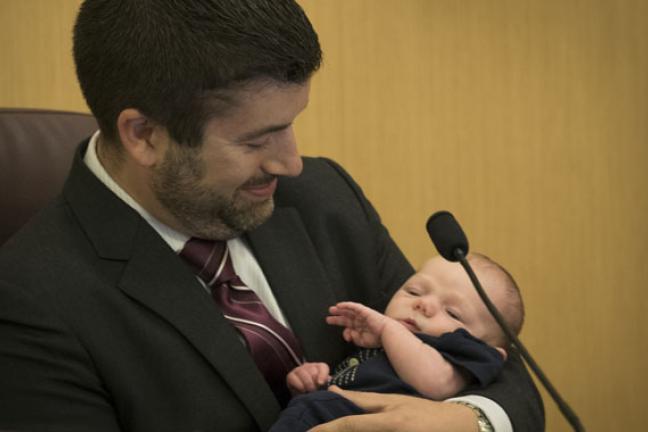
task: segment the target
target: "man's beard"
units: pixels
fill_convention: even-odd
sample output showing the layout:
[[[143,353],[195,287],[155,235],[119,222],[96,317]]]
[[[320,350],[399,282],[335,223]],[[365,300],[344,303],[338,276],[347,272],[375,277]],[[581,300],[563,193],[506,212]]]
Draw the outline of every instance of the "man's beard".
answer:
[[[224,240],[236,237],[259,226],[271,216],[274,208],[273,198],[261,202],[247,201],[242,198],[240,190],[234,190],[229,197],[201,183],[205,176],[206,168],[198,155],[200,149],[183,148],[175,144],[170,148],[162,163],[155,171],[152,178],[152,189],[160,203],[166,208],[189,235],[203,239]],[[255,178],[248,182],[252,184],[267,183],[272,179]]]

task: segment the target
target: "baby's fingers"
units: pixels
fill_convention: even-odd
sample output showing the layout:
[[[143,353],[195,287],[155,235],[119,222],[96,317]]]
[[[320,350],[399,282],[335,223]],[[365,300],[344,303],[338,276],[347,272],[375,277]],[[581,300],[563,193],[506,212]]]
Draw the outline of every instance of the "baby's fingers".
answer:
[[[363,313],[371,309],[359,303],[351,302],[341,302],[332,307],[337,309],[341,313],[346,315],[350,314],[354,314]]]
[[[356,343],[356,342],[359,337],[359,333],[355,330],[349,327],[345,328],[342,335],[344,340],[347,342],[352,342]]]
[[[348,318],[352,318],[356,316],[356,311],[353,309],[338,306],[341,304],[329,307],[329,313],[334,316],[343,316]]]
[[[337,315],[334,315],[326,317],[326,322],[331,325],[346,327],[350,326],[352,323],[352,319],[343,316]]]

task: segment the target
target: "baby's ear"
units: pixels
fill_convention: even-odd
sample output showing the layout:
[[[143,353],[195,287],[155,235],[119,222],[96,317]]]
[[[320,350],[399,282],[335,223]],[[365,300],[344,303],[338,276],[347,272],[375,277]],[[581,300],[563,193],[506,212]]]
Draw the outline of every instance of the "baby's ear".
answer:
[[[507,358],[507,351],[504,349],[500,347],[495,347],[495,348],[502,356],[505,361]]]

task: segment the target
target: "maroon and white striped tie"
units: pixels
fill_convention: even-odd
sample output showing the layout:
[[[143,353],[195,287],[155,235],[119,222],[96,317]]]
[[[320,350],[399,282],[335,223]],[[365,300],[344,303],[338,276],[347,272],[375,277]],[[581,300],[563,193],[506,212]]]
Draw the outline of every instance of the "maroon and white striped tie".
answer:
[[[180,254],[195,270],[197,275],[211,291],[212,296],[221,309],[225,317],[240,332],[256,364],[282,405],[286,404],[290,397],[285,381],[288,372],[303,362],[302,350],[292,331],[281,324],[271,315],[255,293],[235,274],[227,243],[223,241],[214,241],[192,238],[185,245]]]

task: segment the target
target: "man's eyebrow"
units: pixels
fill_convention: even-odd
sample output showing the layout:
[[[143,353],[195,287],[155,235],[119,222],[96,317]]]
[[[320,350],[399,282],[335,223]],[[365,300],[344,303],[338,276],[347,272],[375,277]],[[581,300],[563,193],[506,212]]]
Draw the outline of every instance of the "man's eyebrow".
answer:
[[[260,137],[266,134],[279,131],[284,130],[291,126],[293,123],[286,123],[288,124],[275,125],[266,127],[255,131],[249,132],[238,137],[236,141],[241,142],[252,140]]]

